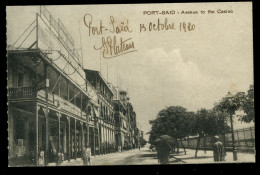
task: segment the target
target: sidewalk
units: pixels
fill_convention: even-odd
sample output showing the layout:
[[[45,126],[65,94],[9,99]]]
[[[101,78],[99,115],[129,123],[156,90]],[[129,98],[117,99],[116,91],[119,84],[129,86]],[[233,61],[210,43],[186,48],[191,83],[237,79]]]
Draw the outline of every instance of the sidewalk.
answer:
[[[123,159],[130,154],[132,154],[139,151],[138,149],[134,149],[132,150],[128,150],[126,151],[113,153],[102,155],[91,156],[91,159],[92,165],[110,165],[110,164],[105,163],[109,161],[106,160],[110,160],[112,159],[116,161],[117,160],[121,161],[119,160]],[[83,160],[80,158],[75,159],[71,159],[69,163],[67,160],[62,162],[61,166],[83,166]],[[57,166],[56,163],[52,163],[47,166]]]
[[[190,164],[201,164],[216,163],[218,162],[214,162],[213,157],[213,151],[208,151],[207,149],[206,154],[205,154],[204,150],[199,150],[197,154],[197,158],[195,158],[195,151],[197,150],[190,149],[186,149],[186,156],[184,153],[183,149],[180,149],[180,153],[179,154],[175,153],[170,155],[174,156],[170,158],[170,164],[181,163],[181,164],[185,163]],[[233,153],[231,152],[227,152],[227,154],[225,158],[225,161],[217,163],[243,163],[248,162],[246,163],[252,162],[250,163],[255,163],[255,154],[251,153],[242,153],[238,152],[237,155],[238,160],[237,161],[233,161]]]

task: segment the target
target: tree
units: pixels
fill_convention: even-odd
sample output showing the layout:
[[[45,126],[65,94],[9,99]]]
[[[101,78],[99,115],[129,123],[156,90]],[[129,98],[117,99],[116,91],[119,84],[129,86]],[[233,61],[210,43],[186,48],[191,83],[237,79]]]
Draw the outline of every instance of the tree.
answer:
[[[197,157],[197,153],[199,148],[201,138],[204,138],[204,148],[205,146],[205,136],[212,136],[217,135],[223,132],[223,130],[225,131],[229,129],[229,128],[225,119],[223,122],[223,117],[228,117],[225,115],[223,116],[223,114],[214,109],[210,110],[205,109],[201,108],[203,109],[198,110],[196,114],[196,116],[193,123],[193,135],[195,132],[198,136],[199,135],[196,148],[195,157]]]
[[[190,130],[192,129],[192,120],[194,119],[194,115],[196,115],[192,112],[189,112],[185,110],[184,112],[183,110],[182,116],[178,118],[175,122],[176,126],[175,125],[174,136],[175,138],[180,140],[181,145],[184,150],[185,156],[186,154],[186,150],[183,144],[182,139],[190,135],[194,131]],[[177,143],[177,152],[179,152],[178,147],[179,149],[178,141]]]
[[[197,111],[196,116],[193,123],[193,132],[194,132],[199,135],[198,139],[195,153],[195,157],[197,157],[197,154],[200,143],[201,138],[204,137],[205,132],[206,134],[206,129],[208,122],[209,113],[208,110],[204,109],[202,109]]]
[[[255,86],[251,85],[250,86],[249,90],[248,90],[246,95],[245,95],[241,105],[241,109],[245,112],[246,115],[239,115],[239,120],[244,122],[249,123],[252,121],[255,122],[255,117],[254,100],[254,87]]]
[[[156,120],[150,120],[149,122],[152,126],[150,132],[147,132],[150,134],[149,138],[149,142],[153,145],[155,144],[155,140],[160,136],[166,134],[173,137],[176,141],[177,147],[177,153],[179,148],[177,139],[179,139],[181,144],[184,149],[185,154],[187,154],[182,142],[182,139],[189,136],[199,135],[195,155],[196,158],[199,147],[200,141],[202,137],[222,134],[224,130],[224,134],[229,130],[229,126],[227,124],[227,119],[226,121],[227,114],[219,110],[219,103],[212,110],[202,109],[197,111],[196,113],[188,111],[184,108],[180,106],[171,106],[167,108],[160,111],[157,115]]]
[[[236,111],[241,110],[243,110],[245,114],[246,115],[238,115],[240,121],[244,122],[249,123],[252,121],[255,122],[255,118],[254,99],[254,86],[252,85],[250,85],[248,92],[247,90],[247,94],[244,92],[239,92],[235,94],[232,98],[228,98],[224,97],[217,106],[217,109],[223,112],[227,112],[232,114],[230,115],[234,115]]]
[[[152,125],[151,131],[148,133],[150,134],[149,141],[152,145],[154,142],[159,136],[166,134],[176,139],[180,139],[182,146],[183,146],[182,142],[182,138],[183,138],[189,135],[190,131],[190,118],[192,113],[186,112],[188,111],[184,108],[180,106],[171,106],[167,108],[160,111],[157,116],[155,120],[152,120],[148,122]],[[177,146],[178,149],[178,142],[176,142]],[[184,147],[184,149],[186,155],[186,151]]]

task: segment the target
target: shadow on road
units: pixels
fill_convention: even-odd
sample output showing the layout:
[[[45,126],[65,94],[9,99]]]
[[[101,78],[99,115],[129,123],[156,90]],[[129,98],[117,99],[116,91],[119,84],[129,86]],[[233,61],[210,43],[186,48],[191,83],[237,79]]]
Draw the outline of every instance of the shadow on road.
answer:
[[[169,160],[169,163],[176,163],[181,162],[183,161],[177,160],[179,159],[175,159],[173,160]],[[184,163],[186,163],[186,162],[182,162]]]
[[[170,156],[185,156],[185,154],[183,153],[171,153]]]
[[[146,150],[142,150],[142,152],[155,152],[157,151]]]
[[[149,154],[141,154],[138,156],[143,157],[150,157],[156,159],[157,159],[157,153],[153,153]]]
[[[212,156],[202,156],[200,157],[195,157],[197,158],[193,157],[189,157],[181,158],[182,160],[193,159],[199,159],[212,158]]]

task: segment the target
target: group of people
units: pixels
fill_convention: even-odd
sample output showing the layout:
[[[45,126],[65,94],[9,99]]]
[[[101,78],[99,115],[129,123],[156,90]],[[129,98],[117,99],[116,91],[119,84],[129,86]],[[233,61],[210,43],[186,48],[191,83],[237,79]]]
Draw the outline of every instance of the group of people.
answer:
[[[213,157],[215,162],[222,161],[226,160],[225,159],[225,155],[226,155],[223,143],[220,140],[218,136],[214,136],[213,153]],[[169,162],[170,153],[172,150],[172,149],[169,145],[165,144],[161,145],[158,145],[156,150],[157,150],[158,163],[161,164],[168,164]]]
[[[157,145],[156,151],[157,150],[158,163],[163,164],[169,164],[169,162],[170,152],[172,151],[172,147],[168,144],[159,144],[161,145]],[[216,162],[225,160],[225,155],[226,155],[223,143],[220,140],[218,136],[214,136],[213,153],[214,161]],[[82,156],[83,164],[84,166],[89,165],[91,165],[91,149],[88,143],[85,148],[83,148]],[[44,153],[45,152],[41,151],[39,157],[39,165],[43,165],[44,163]],[[61,163],[60,161],[58,165],[62,164]],[[139,146],[139,151],[140,149],[140,144]]]
[[[89,145],[87,144],[88,145],[84,148],[83,149],[82,155],[83,165],[91,165],[91,149]],[[44,166],[44,152],[42,149],[39,154],[39,158],[38,162],[39,166]],[[57,153],[59,154],[56,154],[57,159],[56,162],[58,166],[60,166],[62,162],[63,158],[62,156],[64,155],[61,153]]]

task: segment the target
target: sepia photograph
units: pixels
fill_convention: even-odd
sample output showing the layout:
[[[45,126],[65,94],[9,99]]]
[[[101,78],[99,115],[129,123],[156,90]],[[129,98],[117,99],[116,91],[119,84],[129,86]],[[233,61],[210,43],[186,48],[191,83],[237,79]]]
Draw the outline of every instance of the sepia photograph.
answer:
[[[144,165],[205,164],[255,163],[256,150],[255,145],[254,71],[252,2],[216,2],[214,3],[175,3],[141,4],[53,5],[6,6],[6,37],[8,140],[8,167],[93,166]]]

